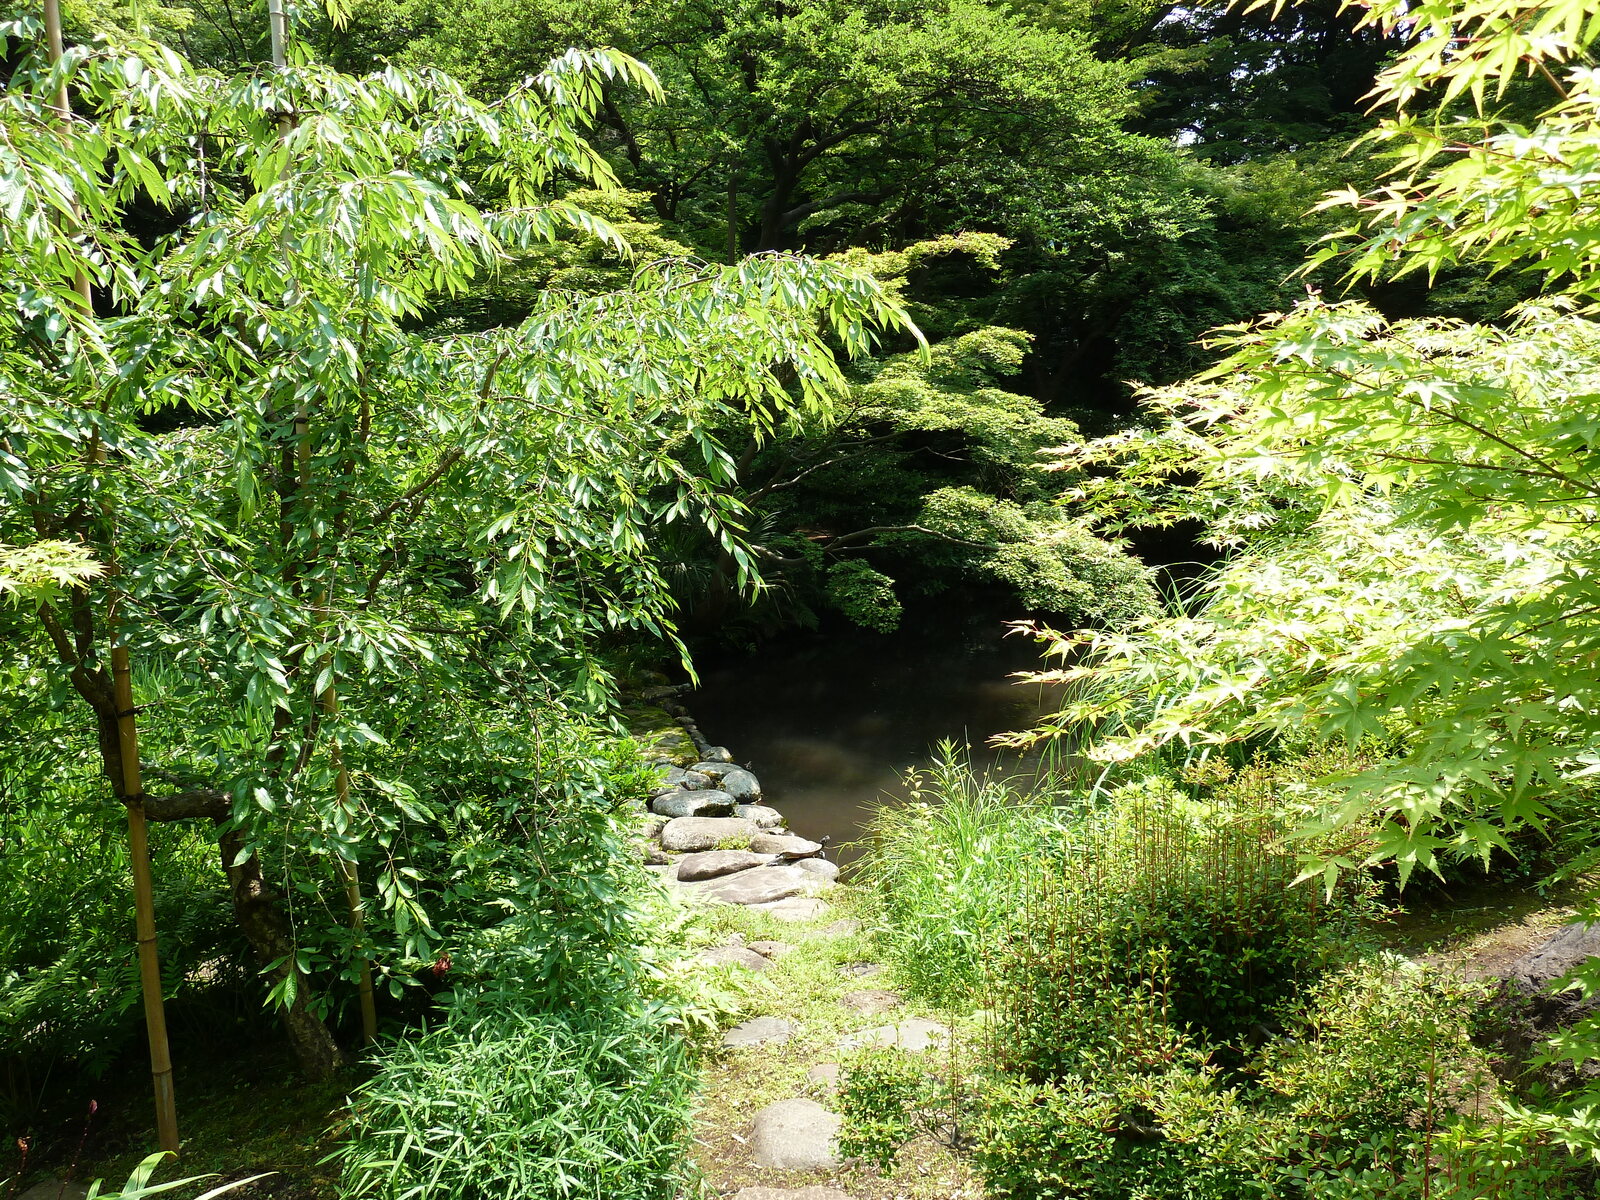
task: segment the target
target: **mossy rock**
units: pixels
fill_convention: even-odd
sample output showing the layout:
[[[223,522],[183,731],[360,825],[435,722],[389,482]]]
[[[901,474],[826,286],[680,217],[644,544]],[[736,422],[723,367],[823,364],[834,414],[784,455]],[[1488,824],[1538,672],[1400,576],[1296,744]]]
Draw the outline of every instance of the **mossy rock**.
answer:
[[[639,745],[642,756],[648,761],[664,760],[685,768],[699,760],[699,754],[694,741],[676,720],[662,708],[646,705],[628,705],[623,709],[622,716],[630,734]]]

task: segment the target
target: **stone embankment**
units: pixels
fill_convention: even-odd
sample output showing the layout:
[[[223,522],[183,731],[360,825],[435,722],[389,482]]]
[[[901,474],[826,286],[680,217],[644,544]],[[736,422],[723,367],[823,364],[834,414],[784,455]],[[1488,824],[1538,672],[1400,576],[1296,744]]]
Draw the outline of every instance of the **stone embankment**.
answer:
[[[791,834],[780,811],[764,803],[762,786],[753,772],[735,763],[728,749],[708,743],[668,685],[648,689],[628,714],[636,737],[661,768],[660,780],[645,805],[646,864],[689,901],[740,905],[766,912],[783,921],[811,921],[829,910],[824,894],[835,885],[840,868],[825,857],[823,844]]]

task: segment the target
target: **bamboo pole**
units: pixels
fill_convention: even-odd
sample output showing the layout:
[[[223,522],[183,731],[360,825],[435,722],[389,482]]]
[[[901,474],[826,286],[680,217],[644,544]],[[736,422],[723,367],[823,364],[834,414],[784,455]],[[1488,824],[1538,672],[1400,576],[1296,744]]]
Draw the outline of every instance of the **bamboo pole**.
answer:
[[[179,1148],[174,1082],[163,1000],[146,819],[142,805],[143,790],[129,653],[118,632],[116,593],[112,591],[107,616],[114,703],[116,708],[122,794],[127,808],[129,852],[134,891],[137,953],[151,1064],[159,1148],[175,1154]],[[55,65],[64,55],[60,0],[43,0],[49,61]],[[79,269],[72,280],[84,313],[92,315],[92,289],[86,273]],[[70,100],[64,82],[55,96],[54,107],[60,122],[70,121]]]

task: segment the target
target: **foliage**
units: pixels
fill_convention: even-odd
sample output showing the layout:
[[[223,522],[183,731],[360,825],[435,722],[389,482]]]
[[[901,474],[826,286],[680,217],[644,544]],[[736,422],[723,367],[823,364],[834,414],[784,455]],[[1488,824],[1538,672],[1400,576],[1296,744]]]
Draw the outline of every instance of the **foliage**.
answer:
[[[681,1176],[692,1080],[681,1047],[658,1022],[607,1020],[598,1017],[519,1014],[502,1010],[473,1020],[459,1015],[442,1027],[417,1038],[395,1043],[380,1061],[380,1072],[355,1096],[353,1131],[340,1153],[343,1169],[342,1196],[396,1199],[423,1196],[462,1198],[501,1194],[538,1199],[601,1195],[625,1200],[676,1196]]]
[[[969,999],[984,982],[984,960],[992,942],[1011,921],[1019,895],[1041,860],[1059,853],[1063,818],[1044,797],[1023,793],[1000,780],[975,778],[947,742],[932,768],[908,775],[909,802],[880,806],[868,827],[869,853],[858,868],[864,883],[878,892],[884,917],[879,939],[894,963],[898,978],[919,996],[937,1003]]]
[[[899,1148],[919,1133],[927,1106],[938,1098],[935,1082],[915,1058],[892,1050],[871,1049],[860,1052],[853,1061],[844,1064],[837,1107],[843,1121],[838,1138],[838,1153],[845,1159],[860,1158],[885,1173],[891,1172]]]

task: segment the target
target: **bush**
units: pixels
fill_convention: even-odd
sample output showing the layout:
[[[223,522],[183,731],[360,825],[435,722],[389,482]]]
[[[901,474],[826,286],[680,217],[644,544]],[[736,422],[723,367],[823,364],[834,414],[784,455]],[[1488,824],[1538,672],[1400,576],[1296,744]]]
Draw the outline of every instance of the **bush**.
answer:
[[[662,1020],[582,1020],[499,1011],[470,1023],[461,1017],[423,1038],[395,1043],[381,1059],[379,1074],[355,1097],[353,1130],[341,1151],[343,1196],[406,1200],[486,1200],[490,1198],[626,1200],[672,1197],[681,1185],[693,1077],[681,1042]]]

